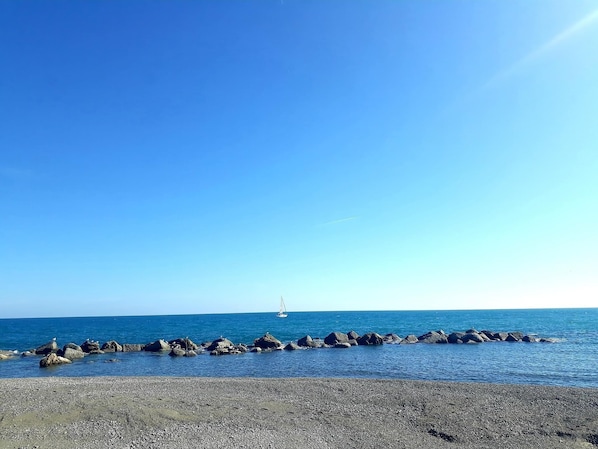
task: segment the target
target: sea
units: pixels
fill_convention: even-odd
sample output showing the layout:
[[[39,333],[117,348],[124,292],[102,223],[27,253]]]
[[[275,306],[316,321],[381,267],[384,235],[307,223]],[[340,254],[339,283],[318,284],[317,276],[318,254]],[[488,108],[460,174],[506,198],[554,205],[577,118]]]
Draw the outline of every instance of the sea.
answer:
[[[103,342],[114,340],[120,343],[147,343],[160,339],[169,340],[188,337],[197,344],[224,336],[235,343],[251,344],[267,332],[284,343],[295,341],[306,335],[322,339],[332,332],[376,332],[382,335],[393,333],[403,337],[410,334],[418,336],[430,331],[443,329],[446,333],[470,329],[498,331],[518,331],[554,341],[550,343],[492,342],[477,344],[386,344],[379,346],[357,346],[346,349],[327,348],[214,356],[205,353],[194,357],[171,357],[164,353],[132,352],[87,356],[70,364],[49,368],[40,368],[39,357],[23,357],[19,356],[0,362],[0,378],[34,377],[167,376],[282,378],[293,377],[309,377],[430,380],[439,381],[547,385],[592,388],[598,388],[598,308],[578,309],[391,311],[290,312],[287,318],[278,318],[275,313],[213,314],[149,316],[126,316],[0,319],[0,349],[20,353],[37,347],[55,338],[60,347],[70,342],[81,344],[88,339]]]

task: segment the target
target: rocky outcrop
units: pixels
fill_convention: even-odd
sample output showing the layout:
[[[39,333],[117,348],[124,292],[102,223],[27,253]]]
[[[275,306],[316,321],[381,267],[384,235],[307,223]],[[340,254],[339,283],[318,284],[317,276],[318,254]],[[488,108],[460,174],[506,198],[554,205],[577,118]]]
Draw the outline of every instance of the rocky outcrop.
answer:
[[[140,344],[123,344],[122,347],[122,351],[125,352],[139,352],[143,350],[144,345]]]
[[[349,340],[358,340],[359,336],[360,337],[358,333],[354,331],[351,331],[347,333],[347,336]]]
[[[153,352],[167,351],[171,349],[169,344],[165,341],[161,339],[160,339],[150,343],[146,344],[143,349],[144,351]]]
[[[34,350],[34,353],[38,355],[47,355],[51,353],[55,353],[57,352],[59,348],[56,342],[56,339],[54,339],[49,342],[38,347]]]
[[[55,353],[51,353],[46,356],[40,360],[40,367],[48,367],[57,365],[68,364],[73,363],[67,358],[59,356]]]
[[[68,359],[72,361],[72,360],[84,358],[85,354],[81,348],[81,347],[73,343],[69,343],[62,348],[64,349],[57,351],[57,355]]]
[[[441,330],[437,331],[432,331],[422,335],[418,337],[418,341],[423,343],[436,344],[441,344],[448,343],[448,336]]]
[[[206,350],[212,355],[224,355],[237,354],[241,351],[236,350],[235,346],[233,342],[223,337],[218,338],[220,339],[215,340],[209,345],[207,346]]]
[[[402,338],[396,334],[392,333],[391,333],[384,335],[384,343],[389,344],[397,344],[401,342],[402,340]]]
[[[284,350],[286,350],[288,351],[301,349],[301,347],[297,344],[293,342],[291,342],[284,346]]]
[[[169,345],[172,347],[177,346],[177,345],[186,350],[195,350],[199,349],[199,346],[197,345],[187,337],[182,339],[180,338],[169,341]]]
[[[384,338],[380,335],[374,332],[369,332],[358,338],[357,339],[357,343],[360,345],[382,345],[384,342]]]
[[[269,333],[264,334],[266,335],[254,340],[254,346],[262,349],[263,350],[268,350],[281,349],[283,346],[281,342]]]
[[[113,340],[106,342],[101,346],[101,350],[105,352],[122,352],[123,350],[122,345],[121,345],[117,342]]]
[[[417,336],[413,335],[414,334],[410,334],[401,340],[402,345],[403,344],[409,344],[416,343],[419,341]]]
[[[87,339],[84,343],[82,343],[80,347],[81,347],[82,351],[89,354],[95,353],[99,353],[99,351],[101,351],[99,342]]]
[[[349,341],[347,334],[340,332],[333,332],[331,333],[325,337],[324,342],[326,345],[334,347],[339,343],[348,343]]]
[[[297,340],[297,344],[302,347],[312,348],[316,348],[319,346],[317,342],[313,340],[311,336],[307,335]]]

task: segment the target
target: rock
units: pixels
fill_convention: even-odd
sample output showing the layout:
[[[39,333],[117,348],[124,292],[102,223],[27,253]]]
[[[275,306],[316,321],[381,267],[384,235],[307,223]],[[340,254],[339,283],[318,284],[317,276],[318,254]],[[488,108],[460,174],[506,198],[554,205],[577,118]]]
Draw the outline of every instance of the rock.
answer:
[[[339,342],[334,345],[334,348],[339,348],[341,349],[346,348],[350,348],[351,346],[352,345],[348,342]]]
[[[355,331],[351,331],[347,333],[347,336],[349,340],[358,340],[360,336]]]
[[[144,351],[153,352],[158,352],[163,351],[170,350],[170,348],[169,344],[165,341],[161,339],[156,341],[155,341],[144,346]]]
[[[392,333],[391,333],[384,335],[384,343],[391,344],[397,344],[401,342],[402,340],[402,338],[396,334]]]
[[[273,336],[268,333],[267,332],[264,336],[254,340],[254,346],[259,347],[265,350],[270,349],[277,349],[282,347],[282,343],[277,339]]]
[[[307,335],[298,340],[297,344],[302,347],[314,348],[318,347],[318,344],[313,340],[311,336]]]
[[[193,357],[197,356],[197,352],[193,350],[188,350],[187,352],[186,350],[184,356],[187,357]]]
[[[516,333],[509,332],[507,337],[505,340],[505,341],[510,342],[520,342],[523,336],[521,333],[514,332]]]
[[[81,349],[75,349],[70,347],[66,347],[57,355],[59,355],[72,361],[72,360],[84,358],[85,354]]]
[[[348,343],[348,337],[346,334],[339,332],[331,332],[326,338],[325,336],[324,342],[325,344],[330,346],[334,346],[338,343]]]
[[[493,340],[498,341],[506,341],[508,337],[509,334],[506,332],[495,332],[497,333],[493,333]]]
[[[448,338],[446,334],[442,331],[431,331],[418,337],[418,341],[423,343],[436,344],[441,344],[448,343]]]
[[[380,335],[374,332],[370,332],[365,334],[357,339],[357,343],[360,345],[382,345],[384,342],[384,338]]]
[[[485,341],[479,333],[475,332],[466,332],[461,338],[461,340],[465,343],[470,343],[468,342],[477,343],[482,343]]]
[[[99,342],[87,339],[84,343],[80,346],[84,353],[91,353],[94,351],[100,351],[100,346]]]
[[[83,353],[83,349],[80,346],[76,344],[71,342],[72,343],[66,343],[68,344],[64,345],[63,350],[64,351],[68,348],[75,349],[73,350],[82,351]]]
[[[38,347],[34,350],[34,353],[38,355],[47,355],[51,353],[55,353],[57,352],[59,348],[56,342],[56,339],[53,339],[53,340],[45,344]]]
[[[178,345],[174,347],[173,347],[169,354],[171,356],[185,356],[185,350],[184,350]]]
[[[290,342],[292,343],[288,343],[285,347],[284,345],[284,350],[288,350],[286,351],[293,350],[297,350],[302,348],[297,344],[293,342]]]
[[[221,351],[226,349],[226,352],[229,352],[232,348],[233,350],[234,345],[231,341],[223,337],[219,337],[221,338],[215,340],[208,345],[206,349],[207,351],[211,352],[215,350]]]
[[[401,344],[407,344],[416,343],[419,341],[417,336],[410,334],[411,335],[407,335],[404,339],[401,340]]]
[[[1,353],[0,354],[0,360],[6,360],[10,357],[7,354]]]
[[[489,341],[493,341],[496,340],[495,333],[491,331],[487,330],[483,330],[479,333],[482,334],[487,337]]]
[[[101,350],[105,352],[122,352],[123,350],[122,346],[117,342],[113,340],[107,342],[102,345]]]
[[[523,342],[527,342],[532,343],[537,342],[540,340],[534,336],[528,335],[524,335],[522,339]]]
[[[197,345],[187,337],[183,339],[177,339],[169,341],[170,346],[173,347],[177,345],[179,345],[182,349],[189,350],[196,350],[200,347]]]
[[[261,353],[262,351],[262,349],[258,347],[253,347],[250,352],[255,353]]]
[[[72,363],[71,360],[67,359],[68,358],[58,356],[56,353],[49,353],[49,354],[40,360],[40,367],[48,367],[57,365],[68,364]]]
[[[447,339],[448,343],[455,344],[463,343],[462,339],[465,335],[465,333],[461,332],[452,332],[452,333],[448,335]]]
[[[125,352],[138,352],[143,350],[144,345],[140,344],[123,344],[122,347],[122,351]]]

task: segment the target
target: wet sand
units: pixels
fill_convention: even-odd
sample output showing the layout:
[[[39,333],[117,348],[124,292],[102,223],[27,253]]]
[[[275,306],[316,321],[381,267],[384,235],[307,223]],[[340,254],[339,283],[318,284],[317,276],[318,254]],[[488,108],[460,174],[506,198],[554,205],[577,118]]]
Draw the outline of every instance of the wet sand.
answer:
[[[302,448],[544,448],[598,448],[598,389],[359,379],[293,379],[126,377],[112,378],[33,378],[0,380],[0,448]]]

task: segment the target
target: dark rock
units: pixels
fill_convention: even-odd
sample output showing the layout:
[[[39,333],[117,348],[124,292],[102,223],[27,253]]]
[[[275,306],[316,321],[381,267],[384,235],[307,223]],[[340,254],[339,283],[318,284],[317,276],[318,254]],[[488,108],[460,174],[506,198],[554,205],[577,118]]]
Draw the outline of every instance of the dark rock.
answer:
[[[423,343],[436,344],[441,344],[448,343],[448,336],[441,331],[431,331],[418,337],[418,341]]]
[[[482,343],[485,341],[481,335],[479,333],[475,332],[466,332],[461,338],[461,340],[465,343],[470,343],[468,342],[475,343]]]
[[[123,344],[122,347],[122,351],[125,352],[139,352],[143,350],[144,345],[140,344]]]
[[[168,343],[161,339],[156,341],[155,341],[144,346],[144,351],[153,352],[157,352],[169,350],[171,349]]]
[[[348,338],[346,334],[339,332],[331,332],[326,338],[325,336],[324,342],[325,344],[330,346],[334,346],[338,343],[348,343]]]
[[[521,341],[524,335],[522,332],[509,332],[509,334],[516,338],[519,341]]]
[[[487,330],[483,330],[479,333],[482,334],[489,339],[488,340],[488,341],[492,341],[496,340],[494,332]]]
[[[122,346],[117,342],[113,340],[106,342],[102,345],[101,349],[105,352],[122,352],[123,350]]]
[[[49,342],[38,347],[34,350],[35,354],[40,355],[47,355],[51,353],[55,353],[57,352],[59,348],[57,344],[55,339],[53,339],[53,340]]]
[[[177,339],[169,341],[169,345],[172,347],[179,345],[182,349],[189,350],[196,350],[200,347],[197,345],[187,337],[182,339]]]
[[[304,347],[314,348],[318,347],[318,344],[313,340],[311,336],[307,335],[306,336],[299,339],[297,343],[299,346]]]
[[[100,346],[99,342],[87,339],[83,344],[82,342],[81,346],[80,346],[84,353],[91,353],[94,351],[98,351],[100,350]]]
[[[40,360],[40,367],[48,367],[57,365],[68,364],[72,363],[71,360],[67,359],[68,358],[58,356],[56,353],[50,353]]]
[[[510,342],[517,342],[521,341],[522,337],[523,337],[522,334],[518,333],[512,333],[510,332],[505,340],[505,341]]]
[[[359,334],[354,331],[351,331],[347,333],[347,336],[349,340],[358,340],[359,338]]]
[[[265,350],[269,350],[282,348],[282,343],[272,335],[267,332],[264,336],[254,340],[254,346],[259,347]]]
[[[410,334],[411,335],[407,335],[404,339],[401,340],[401,344],[407,344],[416,343],[419,341],[417,336]]]
[[[284,350],[297,350],[302,348],[297,344],[293,342],[290,342],[292,343],[288,343],[285,347],[284,345]]]
[[[447,336],[448,343],[454,344],[463,343],[462,337],[466,334],[462,332],[453,332]]]
[[[534,336],[529,335],[525,335],[522,339],[523,342],[527,342],[532,343],[537,342],[540,340]]]
[[[217,350],[223,353],[225,349],[227,353],[234,348],[234,344],[226,338],[222,337],[213,341],[207,346],[206,350],[210,352]]]
[[[493,334],[493,340],[498,341],[506,341],[508,337],[509,334],[506,332],[497,332]]]
[[[357,343],[360,345],[382,345],[384,342],[384,338],[380,335],[374,332],[370,332],[365,334],[357,339]]]
[[[83,349],[78,345],[74,343],[66,343],[68,344],[64,345],[63,350],[64,351],[68,348],[74,349],[75,350],[84,352],[83,351]]]
[[[401,342],[401,337],[396,334],[392,333],[391,333],[384,335],[384,343],[391,344],[396,344]]]

